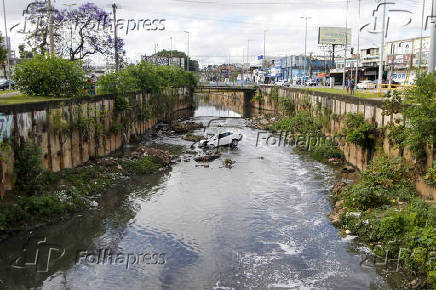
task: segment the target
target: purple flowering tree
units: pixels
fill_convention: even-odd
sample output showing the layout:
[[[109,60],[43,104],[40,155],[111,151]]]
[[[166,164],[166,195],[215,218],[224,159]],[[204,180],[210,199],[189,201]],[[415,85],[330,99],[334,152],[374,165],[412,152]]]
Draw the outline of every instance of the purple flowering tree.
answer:
[[[70,10],[66,9],[53,11],[53,18],[55,38],[55,49],[57,54],[68,58],[72,60],[83,59],[93,55],[102,55],[109,58],[113,58],[114,52],[115,42],[112,37],[113,33],[112,20],[111,15],[93,3],[86,3],[75,9]],[[29,46],[34,41],[41,52],[44,52],[48,45],[48,13],[46,1],[41,1],[29,18],[33,19],[33,33],[28,34]],[[124,53],[124,41],[118,37],[117,42],[121,57]],[[41,13],[45,16],[41,17]]]

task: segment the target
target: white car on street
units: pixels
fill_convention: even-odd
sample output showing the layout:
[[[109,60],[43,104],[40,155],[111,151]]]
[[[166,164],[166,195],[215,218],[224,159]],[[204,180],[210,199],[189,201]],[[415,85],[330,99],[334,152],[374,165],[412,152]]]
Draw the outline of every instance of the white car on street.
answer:
[[[366,80],[357,84],[357,89],[374,89],[376,88],[376,84],[372,81]]]
[[[218,134],[212,136],[206,140],[201,140],[199,143],[199,147],[205,147],[214,148],[222,146],[226,146],[237,147],[240,140],[241,141],[243,137],[241,134],[238,134],[230,132],[227,132]]]
[[[282,81],[278,81],[274,83],[276,84],[274,85],[279,86],[284,86],[284,82]]]

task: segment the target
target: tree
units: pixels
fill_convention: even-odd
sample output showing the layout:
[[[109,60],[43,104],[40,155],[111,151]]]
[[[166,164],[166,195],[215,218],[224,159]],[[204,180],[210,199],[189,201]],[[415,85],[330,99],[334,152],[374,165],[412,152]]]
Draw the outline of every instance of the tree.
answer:
[[[33,58],[33,53],[34,52],[25,50],[25,44],[22,44],[18,46],[19,51],[19,55],[21,59],[24,59]]]
[[[110,58],[114,58],[115,42],[111,34],[112,28],[109,18],[110,14],[92,3],[86,3],[75,9],[69,10],[65,9],[61,10],[53,9],[53,15],[55,46],[56,55],[67,57],[71,60],[83,59],[89,56],[97,54],[103,55]],[[46,1],[28,7],[27,11],[30,15],[29,20],[33,28],[27,37],[27,44],[39,50],[42,55],[48,50],[48,9]],[[117,39],[118,48],[121,58],[124,53],[124,41],[120,38]]]
[[[405,90],[406,101],[414,103],[406,109],[405,114],[408,123],[407,138],[406,142],[410,149],[419,157],[425,157],[425,147],[429,145],[436,145],[436,89],[435,74],[428,74],[425,73],[418,75],[414,85]]]
[[[6,43],[4,43],[4,39],[0,32],[0,63],[2,63],[3,68],[5,77],[6,75],[6,63],[8,51],[7,50],[5,47],[7,47]]]
[[[37,96],[62,97],[70,97],[82,95],[86,84],[81,61],[72,61],[61,58],[62,57],[37,55],[35,57],[27,60],[16,66],[14,74],[15,85],[24,93],[28,95]]]

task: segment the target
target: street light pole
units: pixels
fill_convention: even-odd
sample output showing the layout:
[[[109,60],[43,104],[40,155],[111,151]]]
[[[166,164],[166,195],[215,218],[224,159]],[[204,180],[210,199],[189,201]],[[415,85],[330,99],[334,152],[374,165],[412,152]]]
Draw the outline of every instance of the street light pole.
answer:
[[[264,61],[264,67],[266,67],[266,63],[267,65],[266,60],[266,34],[267,30],[264,30],[264,57],[263,55]]]
[[[50,51],[50,53],[53,57],[54,55],[54,41],[53,24],[53,15],[52,17],[53,8],[51,2],[51,0],[48,0],[49,19],[49,23],[48,27],[49,33]]]
[[[119,70],[119,57],[118,46],[117,27],[117,20],[116,13],[117,5],[114,3],[112,6],[113,10],[113,14],[114,32],[114,38],[115,56],[115,69],[117,73]]]
[[[383,72],[384,71],[383,64],[384,56],[385,36],[386,16],[386,5],[387,5],[385,1],[383,1],[383,3],[378,5],[383,5],[383,12],[382,29],[381,38],[380,53],[378,77],[378,88],[380,89],[382,88]]]
[[[430,73],[434,73],[435,69],[436,55],[436,18],[436,0],[433,0],[431,18],[431,33],[430,48],[430,52],[428,68],[428,72]]]
[[[187,33],[188,40],[187,43],[188,46],[187,51],[187,71],[190,71],[190,62],[189,58],[190,52],[190,33],[189,31],[185,31],[183,32]]]
[[[418,65],[419,71],[421,68],[422,62],[422,58],[423,40],[423,35],[424,21],[425,15],[424,17],[425,11],[425,0],[423,0],[422,11],[421,27],[420,36],[420,45],[419,56]]]
[[[355,81],[356,87],[359,80],[359,75],[358,71],[360,59],[360,23],[361,5],[361,0],[359,0],[358,3],[358,30],[357,45],[357,49],[356,66],[356,79]]]
[[[346,13],[346,18],[345,37],[345,45],[344,58],[344,62],[343,81],[343,86],[345,89],[346,84],[346,80],[347,64],[347,59],[348,41],[348,14],[349,4],[349,0],[347,0]]]
[[[6,72],[6,78],[9,80],[10,78],[10,44],[8,39],[7,28],[6,12],[5,5],[5,0],[3,0],[3,9],[4,17],[5,35],[5,43],[7,51],[6,58],[6,63],[7,67]],[[9,88],[10,89],[11,89],[11,85],[9,81]]]
[[[304,81],[305,82],[307,66],[307,27],[308,19],[311,19],[311,17],[302,17],[300,18],[305,19],[305,40],[304,57],[304,73],[303,77]]]

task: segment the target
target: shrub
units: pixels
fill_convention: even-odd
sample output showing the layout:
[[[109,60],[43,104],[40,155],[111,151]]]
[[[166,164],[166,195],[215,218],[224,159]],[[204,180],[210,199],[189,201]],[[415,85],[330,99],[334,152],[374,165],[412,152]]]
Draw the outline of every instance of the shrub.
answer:
[[[279,95],[279,88],[277,87],[273,87],[271,90],[271,99],[277,101],[278,101]]]
[[[159,66],[145,62],[142,62],[136,65],[131,65],[117,73],[109,73],[99,78],[98,85],[103,93],[115,93],[124,94],[128,92],[139,91],[137,90],[158,92],[166,88],[179,88],[186,87],[193,90],[197,85],[197,80],[191,72],[186,72],[177,67]]]
[[[365,171],[362,174],[362,179],[358,184],[348,187],[344,191],[342,195],[348,207],[364,210],[375,208],[390,204],[395,204],[399,201],[409,201],[415,196],[412,183],[408,175],[408,170],[401,158],[389,158],[383,155],[372,160]]]
[[[144,175],[154,173],[158,171],[158,170],[162,165],[161,166],[161,162],[157,157],[151,156],[147,156],[135,161],[125,162],[123,165],[124,170],[129,174]]]
[[[363,114],[359,113],[348,113],[345,118],[345,123],[347,127],[344,131],[346,137],[346,141],[360,146],[366,149],[370,149],[373,148],[375,140],[375,132],[376,128],[372,125],[366,122],[365,121]]]
[[[84,77],[84,73],[81,62],[66,60],[60,57],[38,55],[33,58],[26,60],[22,63],[17,65],[15,69],[13,78],[16,85],[22,93],[33,96],[66,97],[78,96],[83,94],[86,83]]]
[[[319,161],[326,163],[329,159],[333,158],[337,160],[342,160],[344,159],[344,155],[342,151],[341,151],[335,146],[330,142],[324,142],[318,146],[315,147],[313,152],[312,153],[313,158]]]
[[[283,131],[295,134],[297,133],[309,136],[322,136],[321,127],[319,120],[312,117],[309,111],[302,110],[304,111],[298,111],[294,116],[290,117],[286,117],[279,121],[272,124],[270,128],[273,131]]]
[[[27,195],[42,194],[49,182],[50,173],[43,168],[42,159],[42,151],[40,147],[31,142],[27,142],[15,152],[15,172],[17,179],[14,188],[17,192],[22,193]]]
[[[428,169],[426,175],[424,177],[425,182],[429,185],[434,186],[436,186],[436,162],[433,162],[432,167]]]
[[[287,98],[283,98],[279,100],[279,107],[283,110],[285,114],[289,116],[294,115],[296,109],[295,102],[292,100]]]

